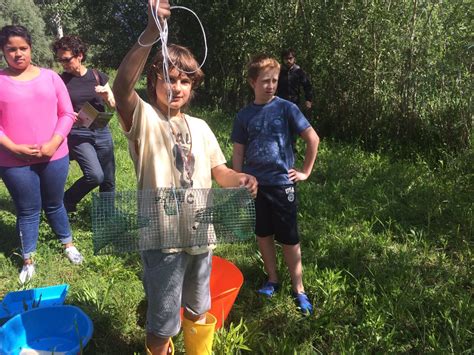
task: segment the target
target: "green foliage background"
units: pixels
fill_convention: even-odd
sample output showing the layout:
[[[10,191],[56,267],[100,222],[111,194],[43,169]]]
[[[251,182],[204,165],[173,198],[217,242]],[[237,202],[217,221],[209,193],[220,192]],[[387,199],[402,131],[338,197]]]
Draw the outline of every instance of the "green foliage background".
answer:
[[[33,0],[0,0],[0,28],[6,25],[22,25],[28,28],[32,37],[32,43],[34,48],[33,53],[33,60],[36,64],[44,66],[50,66],[52,61],[49,46],[49,39],[45,32],[45,23],[40,15],[40,10],[35,4]],[[0,62],[0,67],[4,64]],[[0,53],[0,59],[2,58]]]
[[[289,277],[282,272],[284,291],[268,302],[254,293],[264,279],[262,261],[253,244],[219,247],[218,253],[238,264],[246,280],[226,327],[217,336],[214,351],[219,354],[238,353],[250,348],[252,353],[303,354],[326,353],[473,353],[472,272],[473,268],[474,174],[472,96],[472,1],[463,0],[290,0],[286,1],[234,0],[209,1],[177,0],[173,4],[187,6],[198,13],[206,29],[210,55],[205,65],[206,79],[193,105],[212,107],[195,112],[209,121],[226,153],[230,157],[229,130],[236,110],[251,99],[245,79],[245,65],[250,55],[264,50],[278,57],[282,47],[295,47],[298,63],[310,74],[315,90],[315,106],[310,119],[324,139],[313,176],[300,187],[300,217],[306,289],[317,304],[315,318],[302,319],[294,308],[289,293]],[[143,352],[143,295],[140,261],[138,255],[99,257],[92,255],[90,223],[90,197],[81,204],[78,216],[72,222],[75,240],[87,258],[83,268],[70,267],[48,226],[42,225],[36,260],[39,272],[30,287],[66,282],[72,284],[68,302],[81,306],[94,320],[95,334],[86,351],[92,354],[128,354]],[[91,44],[91,64],[114,72],[128,49],[134,44],[145,24],[145,1],[125,0],[36,0],[37,9],[29,0],[0,0],[0,24],[18,20],[34,31],[34,47],[38,62],[47,66],[53,55],[41,51],[57,34],[58,14],[65,34],[77,33]],[[15,212],[4,186],[0,192],[0,295],[18,289],[19,243],[15,235]],[[170,41],[191,47],[198,58],[203,58],[203,39],[192,15],[177,9],[170,18]],[[114,120],[118,189],[133,189],[134,172],[126,150],[126,142]],[[68,184],[80,175],[77,166],[73,163]],[[183,350],[181,337],[177,338],[178,352]],[[279,259],[279,267],[284,272],[284,263]],[[46,26],[38,17],[41,12]]]
[[[175,0],[170,4],[185,6],[196,12],[205,26],[209,50],[209,54],[204,69],[207,75],[204,85],[199,90],[195,104],[202,104],[232,112],[250,100],[251,95],[245,80],[245,65],[252,54],[265,51],[278,57],[282,48],[293,47],[297,53],[297,61],[311,77],[315,89],[314,108],[310,114],[314,124],[320,134],[359,144],[367,149],[382,149],[413,158],[418,152],[438,159],[444,150],[459,151],[471,145],[473,125],[472,104],[472,62],[473,38],[472,33],[473,3],[467,0],[410,0],[388,1],[362,0],[291,0],[285,1],[235,0],[215,1]],[[66,34],[74,32],[91,44],[91,63],[105,68],[116,69],[126,52],[136,41],[146,22],[146,1],[126,0],[36,0],[48,25],[49,36],[56,35],[52,19],[59,17]],[[176,9],[169,20],[170,30],[169,41],[190,47],[200,60],[204,57],[203,40],[199,25],[191,13]]]

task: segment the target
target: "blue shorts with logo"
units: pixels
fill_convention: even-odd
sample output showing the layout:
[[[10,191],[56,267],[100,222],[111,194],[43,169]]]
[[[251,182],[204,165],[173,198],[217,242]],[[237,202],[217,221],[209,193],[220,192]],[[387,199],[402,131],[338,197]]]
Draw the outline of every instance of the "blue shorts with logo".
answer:
[[[300,242],[298,233],[297,222],[297,205],[296,186],[292,184],[291,185],[273,186],[259,186],[257,196],[255,203],[256,209],[256,221],[255,234],[259,237],[263,237],[274,236],[277,241],[286,245],[295,245]]]

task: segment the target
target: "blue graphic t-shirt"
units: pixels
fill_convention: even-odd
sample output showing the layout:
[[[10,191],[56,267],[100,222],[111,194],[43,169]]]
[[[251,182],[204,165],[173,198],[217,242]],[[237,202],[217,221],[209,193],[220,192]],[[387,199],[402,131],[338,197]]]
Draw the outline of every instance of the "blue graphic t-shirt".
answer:
[[[294,167],[293,141],[292,136],[300,134],[311,125],[296,105],[276,96],[272,101],[263,105],[250,104],[238,112],[237,116],[234,122],[231,138],[233,142],[245,145],[243,171],[256,177],[261,186],[272,186],[292,184],[288,177],[288,170]]]

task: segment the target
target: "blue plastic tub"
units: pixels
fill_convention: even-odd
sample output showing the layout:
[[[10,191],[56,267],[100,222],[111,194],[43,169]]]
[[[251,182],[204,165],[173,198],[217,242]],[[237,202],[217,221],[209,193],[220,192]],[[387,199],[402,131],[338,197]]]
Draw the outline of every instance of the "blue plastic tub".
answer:
[[[30,289],[26,290],[11,292],[7,294],[0,305],[0,325],[9,319],[16,315],[35,308],[63,305],[69,288],[69,284],[62,284],[60,285]]]
[[[86,345],[92,336],[93,330],[93,325],[91,320],[80,308],[68,305],[57,306],[38,308],[19,314],[7,321],[0,329],[0,354],[16,355],[23,351],[30,349],[39,352],[47,352],[57,354],[78,354]]]

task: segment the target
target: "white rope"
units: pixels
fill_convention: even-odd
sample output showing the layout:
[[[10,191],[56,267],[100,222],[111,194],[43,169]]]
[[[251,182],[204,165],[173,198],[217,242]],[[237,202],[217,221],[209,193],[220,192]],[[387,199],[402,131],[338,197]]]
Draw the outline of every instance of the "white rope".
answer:
[[[207,59],[208,51],[207,40],[205,30],[203,25],[199,17],[195,12],[188,8],[181,6],[172,6],[171,9],[182,9],[188,11],[194,15],[194,16],[197,20],[200,26],[203,35],[204,49],[204,57],[201,63],[196,70],[192,71],[186,71],[177,67],[173,62],[170,63],[174,64],[172,65],[182,72],[188,74],[192,74],[202,68],[202,67],[205,63]]]
[[[140,35],[137,42],[141,47],[150,47],[159,41],[161,41],[161,48],[163,60],[163,66],[162,70],[163,74],[163,79],[167,85],[168,112],[167,119],[169,126],[169,133],[171,138],[170,142],[174,142],[174,138],[172,130],[170,116],[171,116],[170,107],[172,96],[171,81],[169,75],[169,64],[170,64],[179,71],[186,74],[192,74],[202,68],[206,61],[208,52],[207,39],[204,27],[198,15],[190,9],[182,6],[174,6],[170,7],[171,10],[176,9],[182,9],[191,12],[197,20],[202,30],[205,51],[203,60],[196,70],[192,71],[187,71],[179,67],[169,58],[168,47],[168,24],[166,19],[162,19],[158,14],[158,12],[160,1],[157,1],[155,7],[150,10],[155,23],[159,31],[159,37],[151,43],[147,44],[142,43],[141,40],[144,30]],[[177,197],[174,190],[176,187],[172,186],[176,204],[177,211],[179,211]],[[182,156],[183,164],[187,163]],[[186,172],[186,169],[183,165],[183,168]],[[172,160],[172,156],[169,158]],[[170,162],[173,166],[173,162]]]
[[[170,64],[179,71],[186,74],[193,74],[204,65],[207,59],[208,50],[206,34],[202,22],[197,14],[189,8],[182,6],[174,6],[170,7],[171,10],[176,9],[182,9],[187,11],[194,15],[200,26],[203,35],[204,47],[204,57],[201,63],[195,71],[187,71],[179,67],[169,58],[168,47],[168,24],[166,19],[161,19],[158,12],[160,1],[157,1],[156,6],[151,11],[152,16],[160,34],[158,38],[151,43],[147,44],[142,43],[141,40],[144,30],[140,35],[138,39],[138,44],[143,47],[149,47],[155,44],[160,40],[162,45],[161,47],[163,59],[163,72],[164,80],[167,84],[168,90],[168,102],[171,102],[172,97],[171,86],[169,75],[169,64]]]

